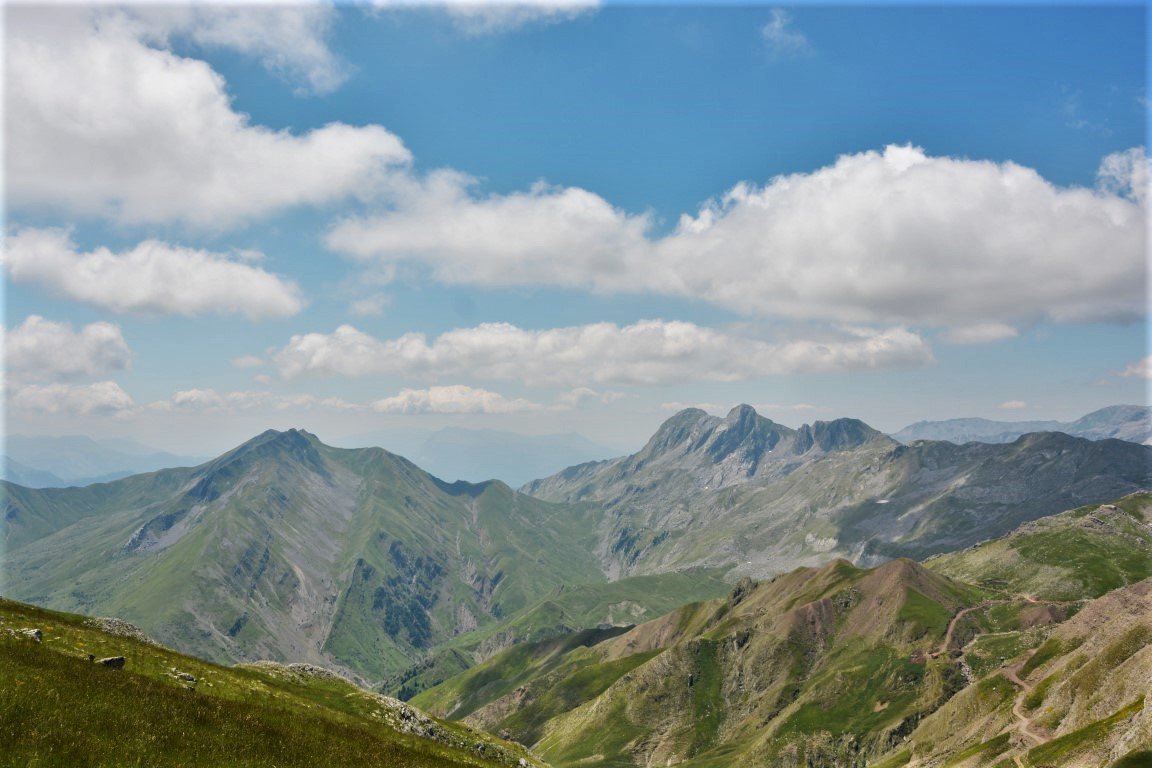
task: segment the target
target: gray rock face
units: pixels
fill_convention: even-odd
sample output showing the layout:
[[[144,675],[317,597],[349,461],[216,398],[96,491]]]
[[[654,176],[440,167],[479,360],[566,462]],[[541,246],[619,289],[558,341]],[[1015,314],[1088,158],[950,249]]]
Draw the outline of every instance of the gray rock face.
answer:
[[[1005,533],[1025,521],[1083,504],[1106,501],[1152,485],[1152,448],[1116,440],[1089,441],[1059,433],[1032,434],[1000,445],[922,441],[906,447],[855,419],[840,419],[789,429],[760,416],[749,406],[739,406],[722,419],[691,408],[670,418],[639,453],[615,460],[578,466],[524,486],[523,491],[554,502],[595,502],[603,508],[597,553],[610,579],[690,567],[734,567],[737,574],[761,577],[841,556],[869,566],[897,556],[921,557]]]

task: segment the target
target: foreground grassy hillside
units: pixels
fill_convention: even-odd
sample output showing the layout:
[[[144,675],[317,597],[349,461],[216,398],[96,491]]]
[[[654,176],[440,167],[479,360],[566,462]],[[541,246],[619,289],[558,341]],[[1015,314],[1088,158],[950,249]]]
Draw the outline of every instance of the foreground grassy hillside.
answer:
[[[322,765],[422,768],[488,768],[542,765],[524,750],[461,725],[441,722],[397,701],[359,689],[344,679],[307,665],[260,664],[244,667],[223,667],[159,647],[140,637],[125,636],[132,630],[113,623],[106,632],[97,621],[0,599],[0,766],[106,766],[147,765],[289,767]],[[102,664],[99,660],[120,655],[126,660],[120,670]]]

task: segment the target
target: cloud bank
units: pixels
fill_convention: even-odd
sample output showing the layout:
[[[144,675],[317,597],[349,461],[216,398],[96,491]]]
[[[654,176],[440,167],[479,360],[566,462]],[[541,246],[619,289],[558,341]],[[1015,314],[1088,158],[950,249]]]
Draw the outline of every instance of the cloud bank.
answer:
[[[470,376],[482,379],[522,381],[531,385],[598,383],[661,384],[688,381],[738,381],[780,374],[858,370],[924,364],[932,360],[932,351],[923,338],[903,328],[876,329],[840,328],[822,338],[767,341],[678,321],[648,320],[625,326],[603,323],[543,330],[526,330],[507,323],[491,323],[449,331],[429,341],[424,334],[412,333],[383,341],[346,324],[329,334],[313,333],[294,336],[272,359],[283,378],[294,379],[309,375],[350,377],[394,375],[435,380],[446,377]]]

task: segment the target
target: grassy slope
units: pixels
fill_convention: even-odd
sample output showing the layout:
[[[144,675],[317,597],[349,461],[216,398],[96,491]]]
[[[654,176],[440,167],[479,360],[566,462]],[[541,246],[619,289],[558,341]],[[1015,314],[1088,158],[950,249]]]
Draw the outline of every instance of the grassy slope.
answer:
[[[940,764],[968,768],[1022,764],[1028,767],[1095,768],[1109,764],[1110,757],[1152,748],[1152,716],[1144,709],[1152,673],[1152,579],[1110,592],[1085,604],[1076,615],[1046,630],[1035,650],[1011,646],[1011,632],[987,636],[987,642],[1003,642],[1003,660],[972,669],[983,676],[976,684],[967,687],[912,731],[905,749],[910,766]],[[1046,734],[1041,745],[1023,744],[1017,734],[1020,720],[1014,709],[1031,720],[1033,730]],[[1028,689],[1011,683],[1009,670],[1015,670]]]
[[[513,649],[418,697],[416,701],[493,730],[503,729],[526,743],[536,743],[546,757],[559,765],[611,766],[672,760],[700,766],[771,763],[791,748],[821,753],[815,742],[850,734],[864,743],[921,711],[941,695],[946,684],[936,663],[924,658],[938,644],[954,611],[983,597],[980,592],[933,575],[905,560],[867,572],[840,560],[822,569],[803,569],[754,588],[742,587],[726,600],[695,604],[609,639],[587,637],[556,640]]]
[[[0,599],[0,744],[0,766],[111,766],[159,764],[193,766],[314,766],[320,754],[326,765],[474,768],[514,765],[528,754],[519,748],[456,725],[434,722],[338,679],[291,673],[281,669],[226,668],[129,638],[111,635],[85,624],[84,618]],[[85,654],[126,656],[126,669],[113,670],[88,662]],[[1,630],[41,628],[42,644]],[[168,674],[173,667],[193,675],[199,681],[193,686]],[[437,732],[439,742],[396,729],[405,725],[411,729]]]
[[[1131,494],[1112,505],[1090,505],[1025,524],[1007,536],[954,553],[939,556],[926,561],[927,566],[948,576],[1012,594],[1028,593],[1045,600],[1072,601],[1097,597],[1109,591],[1152,576],[1152,497],[1152,492]]]

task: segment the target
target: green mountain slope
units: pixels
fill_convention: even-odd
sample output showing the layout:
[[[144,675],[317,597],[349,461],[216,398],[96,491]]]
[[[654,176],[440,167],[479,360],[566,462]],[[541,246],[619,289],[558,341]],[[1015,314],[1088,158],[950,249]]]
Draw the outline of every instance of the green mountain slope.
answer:
[[[411,667],[385,681],[380,690],[405,700],[426,689],[431,688],[514,645],[539,642],[588,630],[614,629],[619,631],[674,610],[686,602],[712,599],[726,594],[732,587],[722,579],[722,572],[697,570],[627,578],[612,582],[560,587],[546,598],[497,624],[460,636]]]
[[[691,604],[626,632],[585,632],[511,649],[417,696],[413,702],[437,714],[459,719],[528,744],[556,765],[817,766],[1100,767],[1141,764],[1152,750],[1152,719],[1143,705],[1152,691],[1152,538],[1149,525],[1152,494],[1144,492],[1027,523],[1009,535],[920,565],[900,559],[868,571],[839,560],[820,569],[800,569],[760,584],[743,579],[726,599]],[[947,576],[959,575],[978,583],[970,586]]]
[[[405,667],[435,645],[531,606],[560,586],[605,580],[593,555],[588,511],[576,506],[550,504],[516,493],[499,482],[444,484],[401,458],[379,449],[345,450],[327,447],[306,432],[266,433],[210,463],[191,469],[167,470],[86,488],[33,490],[4,486],[5,592],[14,597],[61,609],[122,616],[170,644],[215,660],[292,659],[339,666],[371,679]]]
[[[1087,506],[1027,523],[1008,535],[958,552],[940,555],[925,562],[930,568],[953,578],[1016,594],[1031,594],[1043,600],[1071,601],[1097,597],[1111,590],[1152,577],[1152,493],[1142,492],[1125,497],[1112,504]]]
[[[1152,695],[1152,579],[1113,591],[1087,604],[1074,617],[1053,628],[1044,643],[1010,659],[967,688],[920,724],[884,765],[931,766],[1001,766],[1095,768],[1117,765],[1146,765],[1152,750],[1152,714],[1146,705]]]
[[[959,675],[949,662],[932,659],[955,613],[985,597],[979,590],[954,583],[907,560],[896,560],[873,570],[858,569],[841,559],[819,569],[801,569],[759,585],[744,581],[726,599],[693,604],[622,634],[602,637],[589,633],[512,649],[413,700],[426,707],[527,743],[556,765],[773,765],[798,751],[832,760],[853,760],[881,752],[948,696]]]
[[[1082,504],[1103,502],[1152,485],[1152,447],[1116,440],[1091,441],[1056,433],[1030,434],[1004,445],[921,442],[905,447],[856,420],[842,419],[789,429],[760,416],[750,406],[739,406],[722,419],[689,408],[668,420],[641,451],[629,457],[577,466],[523,487],[524,492],[555,502],[594,502],[605,510],[595,551],[611,577],[659,572],[686,567],[735,567],[734,573],[761,577],[799,566],[818,565],[838,555],[870,566],[896,556],[925,557],[1006,533],[1021,523]]]

